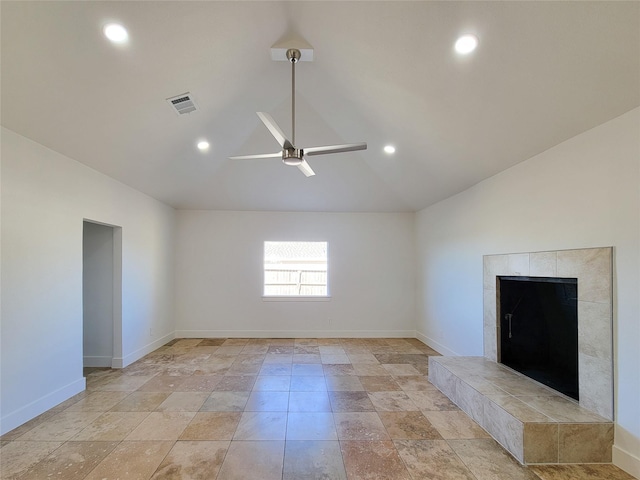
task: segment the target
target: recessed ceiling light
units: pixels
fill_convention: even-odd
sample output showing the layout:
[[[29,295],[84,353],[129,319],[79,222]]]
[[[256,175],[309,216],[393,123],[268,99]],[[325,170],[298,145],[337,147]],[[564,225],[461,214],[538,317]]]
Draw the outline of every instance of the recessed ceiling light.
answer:
[[[127,42],[128,38],[128,33],[126,29],[122,25],[113,23],[105,26],[103,30],[105,36],[111,41],[115,43],[123,43]]]
[[[475,35],[467,34],[458,38],[455,44],[455,49],[458,53],[462,54],[466,54],[470,53],[475,50],[478,44],[478,39]]]
[[[394,146],[390,145],[386,145],[384,148],[384,150],[387,154],[391,154],[395,153],[396,150]]]
[[[209,149],[210,145],[206,140],[202,140],[197,143],[197,148],[201,151],[206,151]]]

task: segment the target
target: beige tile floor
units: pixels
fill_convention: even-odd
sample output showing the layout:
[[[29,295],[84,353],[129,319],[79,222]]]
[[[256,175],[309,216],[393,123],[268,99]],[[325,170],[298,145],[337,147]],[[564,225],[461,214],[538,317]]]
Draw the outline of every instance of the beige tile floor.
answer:
[[[42,480],[54,477],[67,480],[154,479],[292,479],[356,479],[525,480],[588,479],[627,480],[633,478],[611,464],[523,467],[426,379],[428,356],[438,354],[415,339],[182,339],[173,341],[122,370],[87,369],[87,390],[1,437],[0,450],[1,479]]]

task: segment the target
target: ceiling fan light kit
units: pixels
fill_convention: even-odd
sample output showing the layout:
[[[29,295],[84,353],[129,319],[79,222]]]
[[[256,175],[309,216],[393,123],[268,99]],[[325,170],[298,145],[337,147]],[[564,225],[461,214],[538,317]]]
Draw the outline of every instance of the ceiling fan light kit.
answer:
[[[233,160],[260,159],[281,157],[284,164],[297,167],[307,178],[316,174],[306,161],[305,156],[321,155],[362,150],[367,150],[367,144],[363,143],[336,145],[302,148],[295,147],[295,66],[300,60],[313,61],[313,49],[284,48],[274,47],[272,51],[272,59],[276,61],[283,61],[282,54],[292,64],[292,101],[291,105],[292,127],[291,141],[290,141],[271,116],[264,112],[257,112],[258,116],[281,147],[282,151],[278,153],[236,156],[228,157]],[[310,50],[310,59],[304,59],[305,50]]]

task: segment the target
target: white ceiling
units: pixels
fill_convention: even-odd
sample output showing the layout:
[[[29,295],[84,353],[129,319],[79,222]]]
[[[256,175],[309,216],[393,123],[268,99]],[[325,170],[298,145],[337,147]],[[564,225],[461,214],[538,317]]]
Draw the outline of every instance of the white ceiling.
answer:
[[[640,2],[28,2],[1,1],[1,124],[177,208],[206,209],[312,211],[415,211],[439,201],[586,130],[640,105]],[[230,161],[227,156],[278,151],[279,147],[254,113],[268,111],[288,134],[290,130],[290,64],[271,61],[270,47],[291,32],[299,34],[314,48],[315,61],[297,64],[297,144],[305,146],[368,141],[367,151],[309,158],[317,176],[308,178],[277,160]],[[102,26],[110,21],[122,22],[130,33],[127,47],[114,47],[102,35]],[[179,117],[164,99],[189,91],[195,98],[200,111]],[[451,47],[460,33],[475,33],[481,41],[476,53],[467,57],[457,56]],[[213,147],[204,155],[194,147],[199,138],[207,138]],[[392,157],[381,150],[389,142],[398,148]]]

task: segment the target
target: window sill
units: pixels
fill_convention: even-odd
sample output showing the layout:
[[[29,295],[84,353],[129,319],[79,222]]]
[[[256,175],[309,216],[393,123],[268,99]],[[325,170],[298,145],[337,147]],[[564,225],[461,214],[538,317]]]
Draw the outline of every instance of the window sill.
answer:
[[[269,302],[326,302],[331,300],[331,296],[262,296],[262,301]]]

